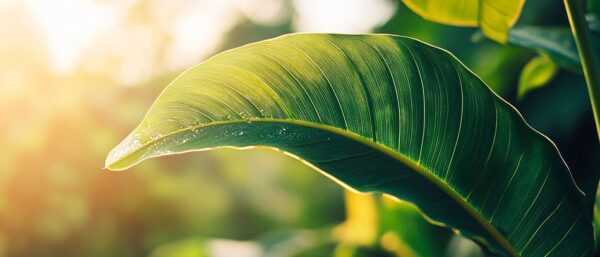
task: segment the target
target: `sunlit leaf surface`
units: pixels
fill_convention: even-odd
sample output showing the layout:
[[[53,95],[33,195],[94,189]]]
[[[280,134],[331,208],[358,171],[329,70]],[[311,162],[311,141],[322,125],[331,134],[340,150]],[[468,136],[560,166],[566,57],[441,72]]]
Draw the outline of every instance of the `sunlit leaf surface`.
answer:
[[[492,39],[503,43],[507,41],[510,28],[515,24],[521,12],[525,0],[402,0],[409,8],[426,19],[445,24],[460,26],[479,26],[485,35]]]
[[[553,78],[557,71],[556,65],[548,57],[544,56],[539,56],[534,58],[526,64],[521,74],[519,79],[518,92],[518,97],[523,98],[528,92],[532,90],[543,86],[549,82]]]
[[[223,147],[264,146],[274,148],[300,159],[339,183],[359,191],[378,191],[414,203],[432,220],[456,229],[496,253],[507,256],[591,256],[594,245],[591,218],[586,214],[583,196],[574,183],[569,171],[554,145],[545,137],[528,126],[514,108],[501,99],[448,52],[409,38],[384,35],[295,34],[244,46],[218,55],[183,73],[157,99],[140,125],[108,155],[106,166],[111,169],[124,169],[150,157]]]

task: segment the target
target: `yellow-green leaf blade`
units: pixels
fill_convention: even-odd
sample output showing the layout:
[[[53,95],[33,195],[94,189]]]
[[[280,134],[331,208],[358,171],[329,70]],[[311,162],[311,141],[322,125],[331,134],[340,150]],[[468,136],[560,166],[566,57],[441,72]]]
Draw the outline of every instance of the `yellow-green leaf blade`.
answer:
[[[107,158],[107,168],[122,169],[150,157],[223,147],[267,146],[281,150],[302,160],[341,184],[358,191],[378,191],[412,202],[434,221],[456,229],[499,254],[507,256],[590,256],[594,245],[591,221],[585,211],[583,196],[574,183],[567,168],[555,147],[549,140],[529,127],[512,107],[497,96],[480,80],[447,52],[412,39],[385,35],[352,35],[296,34],[252,44],[220,54],[182,74],[158,98],[143,121]]]
[[[534,58],[526,64],[520,75],[518,87],[518,98],[522,99],[528,92],[535,89],[543,86],[549,82],[553,78],[557,72],[557,67],[552,60],[547,57],[543,55]]]
[[[514,26],[520,14],[525,0],[403,0],[404,3],[412,10],[426,19],[436,22],[450,25],[461,26],[479,26],[485,35],[492,39],[502,43],[506,42],[508,38],[508,31]]]

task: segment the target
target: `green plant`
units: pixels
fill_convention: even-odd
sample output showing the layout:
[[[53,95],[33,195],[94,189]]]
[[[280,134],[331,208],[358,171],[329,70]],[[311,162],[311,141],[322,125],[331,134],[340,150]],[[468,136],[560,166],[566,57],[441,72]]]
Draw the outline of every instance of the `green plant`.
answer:
[[[526,123],[516,109],[499,97],[459,61],[447,51],[410,38],[384,35],[293,34],[244,46],[220,54],[183,73],[168,86],[152,106],[141,124],[109,154],[105,167],[116,170],[125,169],[145,159],[164,155],[226,147],[243,148],[259,146],[272,148],[299,159],[352,191],[377,192],[413,203],[433,222],[452,228],[486,248],[493,254],[503,256],[592,256],[596,250],[590,208],[553,143]],[[481,25],[484,34],[500,42],[510,41],[509,31],[520,13],[522,1],[478,1],[490,5],[501,3],[511,6],[511,15],[466,12],[468,20],[477,17],[477,22],[451,22],[453,18],[462,17],[463,12],[453,12],[442,21],[462,25]],[[597,105],[597,70],[583,18],[575,1],[564,1],[569,9],[582,67],[587,80],[593,107]],[[544,60],[554,69],[552,61],[560,60],[568,50],[562,50]],[[426,12],[444,10],[439,8],[421,9],[417,12],[427,17]],[[577,60],[566,58],[565,63],[578,64]],[[406,1],[411,6],[420,6],[418,1]],[[543,76],[538,86],[549,79]],[[553,50],[545,46],[541,52]],[[549,72],[537,72],[547,77]],[[529,77],[539,76],[531,71]]]

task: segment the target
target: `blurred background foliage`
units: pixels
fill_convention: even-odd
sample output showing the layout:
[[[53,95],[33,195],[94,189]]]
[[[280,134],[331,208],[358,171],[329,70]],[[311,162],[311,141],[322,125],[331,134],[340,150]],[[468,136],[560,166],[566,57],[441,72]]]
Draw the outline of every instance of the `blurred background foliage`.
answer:
[[[220,1],[198,0],[0,0],[0,199],[0,256],[62,256],[182,257],[223,256],[249,257],[262,256],[482,256],[481,250],[471,242],[429,223],[410,205],[379,197],[355,196],[358,203],[373,205],[374,213],[349,212],[346,218],[343,188],[297,161],[267,149],[210,151],[150,160],[127,172],[109,172],[102,169],[105,154],[140,120],[155,97],[180,72],[218,52],[248,43],[292,32],[386,33],[410,36],[450,50],[498,93],[517,107],[531,124],[556,142],[581,188],[595,188],[598,179],[587,176],[600,168],[600,154],[583,77],[580,71],[559,69],[545,86],[517,98],[519,77],[526,64],[537,56],[536,51],[477,38],[477,29],[450,27],[425,21],[396,0],[228,0]],[[560,27],[569,25],[561,1],[527,1],[518,25]]]

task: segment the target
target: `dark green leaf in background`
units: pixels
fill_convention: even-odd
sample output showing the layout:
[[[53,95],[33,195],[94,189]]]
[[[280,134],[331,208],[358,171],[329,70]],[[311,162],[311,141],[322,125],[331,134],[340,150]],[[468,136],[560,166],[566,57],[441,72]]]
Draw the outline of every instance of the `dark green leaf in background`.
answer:
[[[596,201],[594,209],[594,227],[596,242],[596,246],[595,253],[596,255],[600,254],[600,241],[599,243],[600,235],[600,189],[599,187],[596,196]]]
[[[568,28],[548,28],[529,26],[515,27],[510,31],[509,38],[509,43],[519,46],[536,50],[539,53],[547,56],[554,61],[558,65],[563,68],[574,71],[581,72],[581,65],[574,39],[571,32]]]
[[[586,19],[587,21],[591,32],[596,34],[600,34],[600,12],[596,13],[591,13],[586,15]]]
[[[441,227],[433,226],[425,220],[420,212],[410,204],[406,202],[398,202],[388,198],[382,198],[381,215],[382,229],[384,233],[381,239],[382,244],[386,249],[395,250],[398,256],[432,257],[449,256],[461,256],[456,252],[452,252],[452,255],[446,255],[448,244],[451,234],[448,230],[443,230]],[[480,248],[472,243],[475,248]]]
[[[587,11],[592,14],[600,14],[600,1],[598,0],[589,0],[587,1],[588,7],[587,5],[588,9]]]

